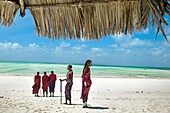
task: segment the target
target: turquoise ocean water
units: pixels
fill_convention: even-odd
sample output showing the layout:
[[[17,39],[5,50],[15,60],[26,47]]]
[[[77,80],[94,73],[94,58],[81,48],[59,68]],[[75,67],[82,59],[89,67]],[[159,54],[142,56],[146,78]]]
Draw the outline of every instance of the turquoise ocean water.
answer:
[[[117,77],[121,78],[124,77],[147,78],[170,78],[170,68],[166,67],[148,67],[122,66],[113,66],[97,65],[93,65],[91,68],[91,75],[95,77]],[[3,75],[18,75],[22,76],[26,75],[27,76],[36,74],[37,71],[39,71],[42,75],[45,70],[48,73],[53,70],[58,76],[65,76],[65,75],[67,72],[67,65],[69,64],[64,64],[46,63],[39,63],[21,62],[0,62],[0,74]],[[74,75],[80,78],[82,71],[84,65],[77,64],[73,64],[73,67]]]

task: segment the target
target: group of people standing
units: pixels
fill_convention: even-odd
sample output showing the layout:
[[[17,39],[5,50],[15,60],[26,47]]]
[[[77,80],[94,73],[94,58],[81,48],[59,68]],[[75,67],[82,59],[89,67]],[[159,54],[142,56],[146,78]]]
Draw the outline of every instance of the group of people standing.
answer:
[[[50,97],[54,97],[55,81],[56,83],[57,77],[55,73],[54,75],[54,71],[51,71],[51,75],[50,73],[49,77],[45,71],[44,74],[42,77],[42,85],[43,93],[43,97],[45,97],[45,93],[47,98],[48,96],[48,88],[49,86]],[[39,95],[38,95],[41,84],[41,77],[39,72],[36,73],[38,74],[34,76],[34,85],[32,86],[33,90],[33,94],[35,94],[35,97],[39,97]]]
[[[82,74],[82,86],[81,97],[80,97],[83,101],[83,108],[87,108],[88,107],[87,104],[88,96],[90,88],[92,83],[90,75],[90,66],[92,65],[92,61],[91,60],[87,60],[84,66]],[[50,73],[49,77],[45,71],[44,74],[42,77],[42,82],[43,96],[45,96],[45,92],[47,97],[48,95],[48,88],[49,86],[50,96],[54,97],[54,94],[55,82],[57,79],[56,73],[55,75],[53,71],[51,71],[51,75]],[[72,65],[68,65],[67,70],[68,68],[68,71],[66,75],[66,78],[64,79],[60,79],[60,81],[66,81],[65,90],[65,100],[66,100],[65,104],[69,104],[67,102],[68,100],[70,105],[71,103],[71,91],[73,83],[73,74]],[[35,94],[35,96],[39,96],[38,93],[40,88],[41,80],[41,75],[40,77],[39,73],[38,71],[36,76],[35,74],[34,81],[34,85],[32,86],[33,90],[33,94]]]

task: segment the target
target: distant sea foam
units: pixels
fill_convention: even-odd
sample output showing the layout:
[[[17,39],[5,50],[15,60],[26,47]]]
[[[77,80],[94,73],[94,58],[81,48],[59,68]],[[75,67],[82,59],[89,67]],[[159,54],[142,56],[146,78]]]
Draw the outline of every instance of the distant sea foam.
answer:
[[[135,66],[115,66],[97,65],[93,65],[91,68],[91,76],[98,77],[109,77],[122,78],[126,77],[131,78],[129,77],[138,78],[170,78],[170,68],[166,67],[147,67],[141,66],[143,67]],[[48,74],[53,70],[58,76],[65,76],[65,75],[67,72],[67,65],[69,64],[62,64],[48,63],[44,63],[26,62],[0,62],[0,71],[1,75],[14,75],[12,74],[17,75],[23,76],[26,75],[35,75],[38,70],[41,74],[42,75],[45,70]],[[73,67],[74,75],[78,77],[81,77],[82,72],[84,65],[82,64],[73,64]]]

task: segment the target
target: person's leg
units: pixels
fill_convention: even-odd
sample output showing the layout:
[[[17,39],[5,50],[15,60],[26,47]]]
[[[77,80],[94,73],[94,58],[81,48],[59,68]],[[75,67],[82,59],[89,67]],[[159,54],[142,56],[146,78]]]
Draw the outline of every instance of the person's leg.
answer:
[[[50,97],[52,96],[52,94],[51,87],[49,88],[50,92],[49,90],[50,94],[49,98]]]
[[[83,99],[83,108],[86,108],[87,107],[85,99]]]
[[[48,91],[46,91],[46,97],[48,97]]]
[[[43,89],[43,97],[45,97],[45,91]]]
[[[87,108],[87,98],[85,93],[83,96],[83,108]]]
[[[54,93],[55,85],[55,81],[53,81],[52,84],[52,97],[54,97]]]
[[[85,98],[85,105],[87,108],[87,98]]]
[[[70,86],[69,93],[69,99],[70,103],[69,103],[71,106],[71,88]]]
[[[71,105],[72,103],[71,104],[71,99],[69,100],[70,102],[69,104]]]
[[[90,88],[89,86],[88,90],[87,88],[84,96],[84,103],[85,101],[84,105],[86,109],[88,106],[87,105],[88,95]]]
[[[52,97],[52,84],[51,82],[49,88],[50,96],[48,97]]]
[[[40,97],[38,94],[37,92],[37,97]]]
[[[65,97],[65,103],[63,104],[67,104],[67,97]]]
[[[51,95],[50,93],[51,97],[54,97],[54,88],[56,88],[52,85],[50,89]]]
[[[53,89],[52,96],[53,98],[54,96],[54,91]]]
[[[54,91],[52,89],[50,92],[50,97],[54,97]]]

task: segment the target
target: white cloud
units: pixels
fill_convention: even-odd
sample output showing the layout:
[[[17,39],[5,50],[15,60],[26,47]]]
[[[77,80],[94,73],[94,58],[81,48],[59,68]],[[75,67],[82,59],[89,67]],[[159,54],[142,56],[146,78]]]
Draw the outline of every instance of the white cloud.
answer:
[[[60,43],[60,47],[63,47],[61,48],[65,47],[69,47],[70,45],[70,44],[63,41],[63,42]]]
[[[23,47],[17,43],[13,43],[11,47],[12,48],[14,49],[21,48]]]
[[[125,50],[124,47],[119,47],[121,46],[117,44],[114,44],[110,45],[110,47],[119,52],[123,52]]]
[[[29,46],[31,48],[36,48],[40,46],[35,43],[30,43]]]
[[[84,44],[81,45],[82,48],[86,48],[88,46]]]
[[[60,47],[56,47],[54,50],[54,53],[58,54],[59,53],[60,53],[62,49]]]
[[[160,57],[162,53],[163,54],[165,50],[165,48],[161,47],[155,47],[151,49],[150,53],[155,56],[160,55]]]
[[[128,36],[124,35],[120,35],[116,37],[113,37],[113,38],[116,42],[118,44],[114,44],[110,45],[113,49],[114,48],[119,51],[123,51],[128,48],[134,47],[145,46],[151,46],[152,44],[150,41],[146,40],[141,40],[138,38],[132,38],[131,35],[126,35]]]
[[[112,36],[112,37],[117,43],[118,44],[122,46],[123,47],[127,47],[142,46],[151,46],[152,44],[150,41],[146,40],[141,40],[138,38],[132,38],[132,35],[128,34],[127,35],[121,34],[119,35]],[[117,48],[117,45],[111,45],[111,47]],[[148,31],[147,29],[146,31]]]
[[[102,49],[98,48],[91,48],[91,52],[93,53],[97,53],[102,51]]]
[[[83,48],[76,46],[72,47],[73,50],[79,51]]]
[[[91,53],[90,53],[94,58],[99,57],[107,56],[107,54],[108,56],[107,51],[102,50],[104,49],[98,48],[93,47],[92,49],[91,47]]]
[[[137,46],[148,46],[152,44],[148,41],[144,41],[139,39],[140,38],[134,38],[136,39],[132,39],[129,44],[130,47]]]
[[[125,51],[125,49],[123,48],[117,48],[114,50],[121,52]]]
[[[20,60],[20,61],[24,60],[29,61],[43,61],[67,63],[72,62],[77,63],[81,63],[88,59],[92,59],[93,61],[97,63],[121,65],[165,65],[163,64],[168,65],[170,64],[166,63],[170,57],[170,46],[168,43],[162,42],[154,43],[154,44],[149,41],[136,38],[132,38],[124,37],[124,39],[118,42],[109,45],[110,48],[103,48],[104,47],[98,45],[91,48],[92,47],[82,44],[78,44],[68,49],[69,48],[55,47],[53,46],[52,48],[48,46],[44,47],[43,45],[38,45],[35,43],[31,43],[26,46],[22,46],[18,43],[9,43],[11,42],[4,43],[0,43],[1,48],[2,52],[1,50],[0,60],[10,60],[10,59],[14,61]],[[21,48],[19,49],[8,49],[9,47],[16,48]],[[162,60],[160,59],[164,59],[164,63]],[[68,57],[68,55],[73,57]],[[104,46],[108,47],[108,45]]]
[[[130,39],[132,36],[129,34],[125,35],[121,33],[121,34],[116,35],[112,35],[112,38],[117,42],[124,42],[126,40]]]
[[[56,51],[60,51],[62,49],[60,47],[56,47],[55,49]]]
[[[11,49],[15,49],[22,48],[22,46],[18,43],[4,42],[6,43],[0,43],[0,47],[2,48]]]
[[[114,50],[120,54],[125,54],[123,53],[129,54],[135,50],[135,48],[138,49],[142,47],[147,48],[145,47],[150,47],[154,44],[150,43],[152,42],[148,40],[142,40],[138,38],[132,38],[131,35],[126,35],[128,36],[122,35],[117,36],[119,37],[113,37],[113,38],[116,42],[116,44],[111,44],[110,47]],[[126,52],[128,51],[126,50],[132,50],[130,51]]]
[[[116,44],[111,44],[110,47],[114,48],[118,48],[118,45]]]
[[[87,47],[87,46],[83,44],[81,45],[80,45],[72,47],[73,50],[80,51],[82,49]]]
[[[126,49],[126,54],[131,54],[132,52],[132,50],[128,49],[127,51]]]

